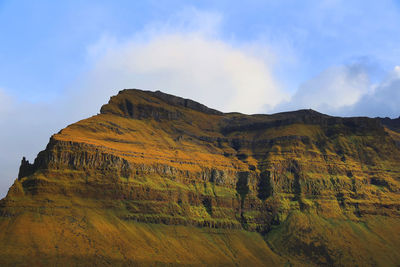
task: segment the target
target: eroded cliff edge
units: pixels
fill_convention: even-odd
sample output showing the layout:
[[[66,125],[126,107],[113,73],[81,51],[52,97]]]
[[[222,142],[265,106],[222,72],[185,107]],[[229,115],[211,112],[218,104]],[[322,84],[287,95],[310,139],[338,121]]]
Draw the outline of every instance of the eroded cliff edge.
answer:
[[[3,218],[17,218],[28,211],[46,216],[62,216],[65,209],[96,207],[109,212],[123,222],[174,225],[210,229],[242,230],[260,233],[282,262],[288,260],[297,264],[308,263],[333,265],[364,264],[377,265],[394,264],[400,261],[400,236],[400,152],[396,144],[396,130],[382,127],[382,120],[362,117],[354,118],[331,117],[312,110],[306,110],[268,115],[246,115],[238,113],[221,113],[196,102],[159,92],[135,90],[123,90],[101,108],[101,114],[72,124],[53,136],[45,150],[39,153],[33,164],[23,160],[18,178],[1,204],[0,212]]]

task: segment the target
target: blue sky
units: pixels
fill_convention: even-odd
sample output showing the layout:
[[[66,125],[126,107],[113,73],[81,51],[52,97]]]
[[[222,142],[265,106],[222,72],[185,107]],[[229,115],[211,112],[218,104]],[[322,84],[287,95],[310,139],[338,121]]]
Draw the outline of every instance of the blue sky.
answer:
[[[31,161],[46,144],[50,135],[74,121],[96,114],[109,97],[124,88],[139,88],[163,91],[194,99],[212,107],[225,111],[240,111],[246,113],[269,113],[304,108],[312,108],[331,115],[350,116],[383,116],[398,117],[400,113],[400,33],[400,1],[344,1],[338,0],[316,1],[248,1],[192,1],[16,1],[0,0],[0,111],[0,126],[3,130],[0,134],[0,196],[4,195],[15,177],[21,157],[26,155]]]
[[[43,98],[56,97],[82,73],[91,68],[92,63],[87,57],[87,47],[94,44],[107,34],[121,41],[129,39],[149,25],[156,23],[171,23],[179,13],[194,8],[201,12],[209,12],[221,16],[217,38],[233,45],[248,42],[258,42],[273,48],[280,59],[274,71],[287,86],[286,90],[293,91],[302,83],[330,66],[343,64],[360,59],[366,59],[374,63],[374,75],[379,77],[398,64],[399,55],[400,25],[399,4],[394,1],[247,1],[245,6],[241,1],[61,1],[38,1],[0,1],[0,22],[2,26],[0,38],[0,86],[9,93],[23,99],[28,97],[30,101],[43,101]],[[186,22],[176,22],[178,30]],[[286,58],[288,52],[292,58]]]

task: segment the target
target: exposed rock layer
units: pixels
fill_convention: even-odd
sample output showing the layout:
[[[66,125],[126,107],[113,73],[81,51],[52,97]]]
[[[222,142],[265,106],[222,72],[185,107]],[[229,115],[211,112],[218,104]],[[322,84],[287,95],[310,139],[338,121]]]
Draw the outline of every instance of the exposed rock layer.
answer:
[[[384,225],[393,231],[393,235],[398,236],[400,225],[400,152],[396,144],[397,131],[387,119],[330,117],[312,110],[306,110],[268,115],[247,115],[236,113],[222,113],[193,101],[162,93],[136,90],[123,90],[101,108],[101,114],[71,125],[52,137],[46,149],[39,153],[32,165],[23,158],[19,176],[0,208],[4,224],[9,223],[5,218],[16,220],[28,211],[52,218],[65,218],[64,209],[92,210],[96,208],[111,213],[123,224],[151,223],[225,229],[229,231],[254,231],[260,233],[277,254],[276,264],[287,260],[297,264],[306,263],[337,265],[358,264],[385,265],[400,262],[400,241],[379,228]],[[370,252],[376,251],[375,245],[381,253],[371,258]],[[371,246],[364,246],[362,240],[369,240]],[[343,248],[342,240],[348,245]]]

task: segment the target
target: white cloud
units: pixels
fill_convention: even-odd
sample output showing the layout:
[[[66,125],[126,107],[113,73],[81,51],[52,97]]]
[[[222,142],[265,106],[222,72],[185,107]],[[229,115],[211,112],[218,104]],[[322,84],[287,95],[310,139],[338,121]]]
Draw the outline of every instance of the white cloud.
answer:
[[[286,98],[272,74],[273,60],[267,61],[267,57],[256,57],[254,51],[254,46],[235,47],[223,41],[209,37],[200,32],[191,33],[165,33],[159,34],[148,40],[144,41],[133,40],[120,43],[107,51],[103,57],[98,60],[93,70],[87,74],[81,85],[93,95],[101,97],[101,103],[111,95],[116,93],[116,89],[127,88],[134,88],[158,90],[194,99],[212,107],[224,111],[238,111],[246,113],[262,112],[263,106],[273,107]]]
[[[383,81],[378,84],[374,86],[374,90],[369,93],[364,95],[358,102],[353,105],[351,109],[348,113],[353,115],[368,116],[374,117],[378,116],[383,117],[389,116],[390,117],[400,117],[400,66],[395,66],[394,68],[387,76]]]
[[[97,63],[95,68],[89,75],[85,82],[85,87],[92,88],[108,97],[112,88],[139,88],[156,90],[157,89],[170,93],[194,99],[215,108],[225,111],[240,111],[246,113],[261,112],[263,105],[274,106],[283,100],[285,96],[281,91],[271,72],[271,67],[268,63],[249,52],[234,47],[220,40],[209,39],[198,32],[188,34],[164,34],[144,43],[129,42],[122,44],[108,53]]]
[[[352,64],[350,65],[334,66],[322,72],[315,77],[302,84],[299,88],[292,96],[290,101],[281,103],[276,109],[279,110],[288,110],[310,108],[317,110],[321,112],[337,114],[358,102],[363,95],[369,92],[370,88],[369,76],[365,67],[361,64]]]
[[[396,66],[388,73],[384,79],[375,83],[371,83],[368,64],[364,62],[358,62],[352,64],[332,67],[322,72],[315,77],[303,83],[291,97],[289,101],[283,102],[276,106],[275,112],[311,108],[323,113],[331,115],[346,116],[393,117],[400,117],[400,78],[400,66]]]
[[[176,30],[170,30],[168,25],[157,31],[152,27],[126,41],[118,43],[115,39],[108,36],[101,39],[88,50],[93,54],[98,55],[99,51],[104,51],[104,55],[97,58],[94,69],[82,80],[80,86],[89,92],[92,99],[94,95],[102,99],[95,102],[97,106],[120,88],[134,88],[158,90],[194,99],[214,108],[224,111],[239,111],[245,113],[254,113],[261,112],[265,106],[272,108],[282,101],[286,96],[280,88],[272,73],[273,65],[273,55],[264,47],[250,43],[234,46],[215,37],[215,28],[218,28],[218,15],[194,14],[194,22],[184,23],[180,32]],[[206,28],[198,26],[202,21]],[[106,46],[108,40],[110,40],[110,45]]]

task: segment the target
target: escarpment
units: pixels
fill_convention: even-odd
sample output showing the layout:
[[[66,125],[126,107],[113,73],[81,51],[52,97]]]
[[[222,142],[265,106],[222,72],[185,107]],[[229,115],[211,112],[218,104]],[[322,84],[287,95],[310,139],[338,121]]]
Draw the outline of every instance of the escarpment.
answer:
[[[173,227],[185,227],[218,231],[241,231],[258,235],[265,240],[258,253],[272,248],[268,255],[274,255],[274,265],[288,260],[293,264],[340,265],[353,264],[390,265],[400,261],[400,237],[397,231],[400,227],[400,151],[398,145],[396,123],[381,119],[332,117],[312,110],[303,110],[267,115],[246,115],[238,113],[222,113],[190,100],[162,93],[137,90],[123,90],[102,107],[100,114],[73,124],[52,136],[48,145],[31,164],[24,158],[16,181],[0,204],[0,210],[3,220],[16,220],[26,212],[60,220],[80,221],[89,218],[74,210],[97,211],[102,221],[113,218],[128,228],[143,223]],[[84,222],[85,227],[69,230],[95,240],[88,229],[99,227],[96,222]],[[118,243],[118,250],[128,260],[124,246]],[[251,261],[262,256],[253,254],[241,262]],[[235,258],[220,258],[224,259],[221,264],[233,263]],[[171,257],[160,258],[160,262],[171,262]],[[90,243],[90,249],[97,249],[99,245]],[[198,261],[210,262],[205,255]],[[369,254],[373,251],[378,251],[374,257]],[[224,232],[228,237],[233,232]],[[187,256],[184,261],[191,262]]]

